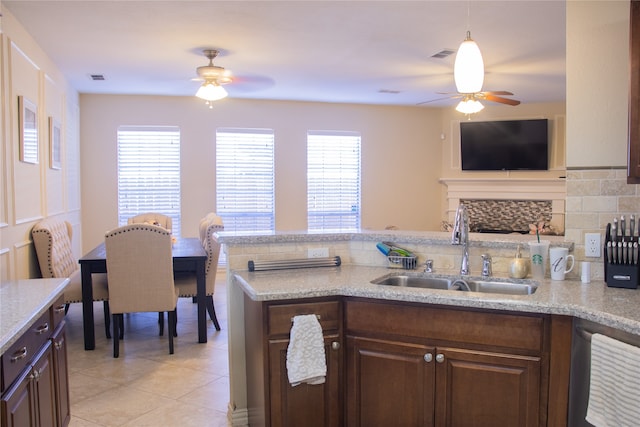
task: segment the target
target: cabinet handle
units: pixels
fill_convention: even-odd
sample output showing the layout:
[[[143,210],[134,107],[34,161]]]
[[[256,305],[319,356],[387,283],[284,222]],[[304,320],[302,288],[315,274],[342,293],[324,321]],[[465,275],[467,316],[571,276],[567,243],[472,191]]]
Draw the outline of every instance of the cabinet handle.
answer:
[[[48,323],[44,323],[44,324],[36,328],[34,331],[36,334],[36,335],[40,335],[48,331],[49,331],[49,325]]]
[[[426,353],[423,357],[425,362],[429,363],[433,360],[433,356],[432,353]]]
[[[65,308],[65,305],[61,305],[57,307],[54,310],[55,313],[58,314],[64,312]]]
[[[339,350],[340,348],[340,343],[336,341],[333,341],[331,344],[332,351],[333,350]]]
[[[442,353],[436,355],[436,362],[441,363],[443,363],[445,358],[445,357]]]
[[[10,358],[10,362],[13,363],[25,358],[28,353],[26,345],[25,347],[23,347],[19,350],[15,352],[13,356]]]
[[[60,350],[63,346],[64,342],[64,338],[59,339],[61,340],[55,342],[54,345],[54,346],[56,350]]]

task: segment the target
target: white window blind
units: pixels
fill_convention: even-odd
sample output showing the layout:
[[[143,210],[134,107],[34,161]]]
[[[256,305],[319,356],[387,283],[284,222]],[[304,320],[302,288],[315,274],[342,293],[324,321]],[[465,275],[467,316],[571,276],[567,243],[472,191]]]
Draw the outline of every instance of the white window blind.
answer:
[[[172,218],[172,234],[179,237],[181,233],[180,188],[180,131],[178,127],[143,127],[123,126],[118,129],[118,217],[119,225],[127,225],[127,219],[140,213],[153,212],[161,213]]]
[[[217,214],[222,217],[225,231],[261,232],[274,230],[275,226],[274,213],[274,130],[264,129],[243,129],[221,128],[216,131],[216,198]]]
[[[308,229],[312,231],[333,231],[358,230],[360,226],[360,190],[361,186],[360,167],[360,155],[361,137],[359,133],[353,132],[334,132],[310,131],[307,135],[307,183],[308,205]]]

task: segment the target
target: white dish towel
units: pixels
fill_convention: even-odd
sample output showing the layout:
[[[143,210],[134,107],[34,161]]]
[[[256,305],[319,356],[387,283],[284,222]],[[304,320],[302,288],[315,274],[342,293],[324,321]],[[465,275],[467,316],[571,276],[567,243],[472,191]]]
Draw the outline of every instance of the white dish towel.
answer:
[[[589,400],[586,419],[590,423],[597,427],[615,427],[638,426],[640,421],[640,348],[622,342],[601,334],[593,334],[591,342],[591,368]]]
[[[293,318],[293,324],[290,334],[290,340],[287,351],[287,359],[286,363],[289,381],[292,386],[296,386],[302,383],[314,384],[324,384],[326,375],[326,362],[325,355],[324,340],[321,327],[316,315],[300,315]]]

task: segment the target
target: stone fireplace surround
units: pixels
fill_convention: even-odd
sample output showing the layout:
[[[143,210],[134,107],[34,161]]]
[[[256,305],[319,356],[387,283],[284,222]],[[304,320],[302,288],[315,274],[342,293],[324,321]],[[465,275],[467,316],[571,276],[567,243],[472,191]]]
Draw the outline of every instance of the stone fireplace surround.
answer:
[[[544,178],[546,179],[518,178],[503,179],[497,178],[444,178],[439,181],[447,187],[447,216],[449,224],[453,222],[456,210],[461,201],[468,205],[468,212],[472,231],[477,231],[481,228],[487,230],[510,230],[516,232],[525,232],[529,230],[529,225],[544,219],[546,224],[551,226],[555,234],[564,235],[564,225],[566,190],[566,183],[565,179]]]

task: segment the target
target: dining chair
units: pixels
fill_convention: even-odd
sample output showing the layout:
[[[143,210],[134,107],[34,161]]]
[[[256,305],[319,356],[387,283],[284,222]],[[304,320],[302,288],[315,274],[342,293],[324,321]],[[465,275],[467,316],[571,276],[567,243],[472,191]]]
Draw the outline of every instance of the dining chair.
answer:
[[[68,311],[70,303],[82,303],[81,271],[73,254],[71,246],[73,230],[69,222],[54,218],[49,218],[39,222],[32,228],[31,233],[42,277],[47,278],[69,278],[69,282],[64,291],[65,314]],[[93,301],[103,301],[103,306],[106,338],[111,338],[110,326],[109,296],[106,273],[92,275],[93,287]]]
[[[215,233],[224,230],[222,218],[214,213],[210,213],[200,220],[199,227],[199,237],[202,245],[207,253],[207,257],[205,269],[206,293],[206,307],[210,317],[217,331],[221,330],[215,311],[213,300],[213,296],[215,289],[216,276],[221,245],[220,244]],[[196,278],[194,274],[176,276],[175,283],[179,293],[179,297],[189,297],[194,298],[197,294],[197,289]]]
[[[146,213],[142,213],[135,216],[131,217],[127,220],[128,224],[136,224],[140,223],[156,225],[166,229],[171,233],[172,231],[172,217],[159,213],[151,212]]]
[[[113,358],[119,357],[119,339],[124,313],[151,312],[169,312],[169,353],[174,354],[173,338],[175,334],[176,319],[175,314],[178,292],[174,284],[171,234],[165,229],[159,226],[143,224],[131,224],[114,229],[105,235],[106,258],[109,293],[113,324]]]

